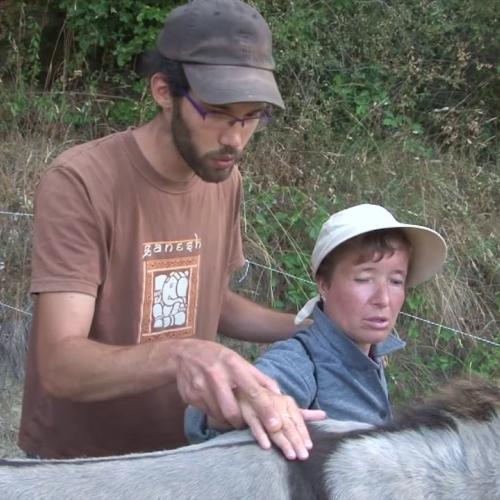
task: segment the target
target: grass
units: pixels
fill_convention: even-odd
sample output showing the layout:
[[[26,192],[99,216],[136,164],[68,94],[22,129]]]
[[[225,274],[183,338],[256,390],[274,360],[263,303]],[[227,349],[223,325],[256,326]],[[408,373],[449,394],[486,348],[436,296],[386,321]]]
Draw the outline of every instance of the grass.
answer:
[[[24,457],[24,452],[16,445],[19,422],[21,412],[21,408],[22,394],[20,381],[11,381],[8,386],[2,387],[0,401],[0,458],[5,457]]]
[[[449,244],[448,264],[442,275],[419,288],[409,296],[404,310],[408,313],[500,344],[500,242],[498,220],[499,166],[456,151],[444,151],[411,137],[394,137],[378,144],[367,137],[333,137],[325,127],[309,134],[306,109],[292,127],[280,121],[266,134],[257,136],[242,164],[245,186],[245,200],[242,213],[246,256],[260,266],[251,265],[246,275],[235,278],[235,289],[258,302],[295,312],[314,292],[314,285],[309,282],[309,256],[321,224],[332,211],[360,202],[382,203],[403,221],[431,226],[444,234]],[[426,392],[444,378],[480,373],[488,378],[500,378],[500,347],[496,347],[408,317],[402,317],[397,330],[408,343],[406,351],[392,358],[388,371],[394,402],[411,399]],[[57,115],[48,122],[42,107],[25,119],[17,119],[0,134],[0,210],[31,214],[36,184],[53,157],[72,145],[113,130],[104,120],[95,120],[87,127],[69,125]],[[16,455],[15,436],[18,427],[25,348],[30,316],[0,306],[0,456]],[[29,216],[0,215],[0,266],[1,302],[30,313],[31,305],[28,293],[31,220]],[[230,341],[229,345],[253,360],[266,346]]]
[[[258,141],[243,167],[247,193],[244,211],[248,254],[257,262],[308,280],[309,256],[321,223],[332,212],[349,205],[365,202],[381,204],[390,209],[401,221],[430,226],[445,236],[449,246],[449,256],[444,273],[410,293],[403,310],[408,314],[429,320],[443,327],[402,316],[397,329],[409,346],[392,360],[389,372],[392,396],[396,403],[411,399],[435,386],[444,378],[455,376],[468,377],[476,373],[493,378],[500,377],[500,347],[457,333],[462,332],[500,344],[500,236],[497,222],[500,185],[500,170],[497,163],[481,162],[470,153],[440,149],[436,146],[403,137],[373,144],[368,140],[347,146],[345,142],[326,133],[304,142],[299,129],[275,131],[267,142]],[[266,285],[254,289],[262,292],[260,302],[297,310],[314,292],[310,285],[268,271]]]

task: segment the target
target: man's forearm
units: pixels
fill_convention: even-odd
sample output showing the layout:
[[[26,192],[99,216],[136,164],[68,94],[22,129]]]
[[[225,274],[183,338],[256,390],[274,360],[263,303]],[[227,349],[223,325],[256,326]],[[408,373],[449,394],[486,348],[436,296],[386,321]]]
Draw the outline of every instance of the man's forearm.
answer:
[[[227,290],[222,310],[219,326],[219,332],[224,335],[236,339],[257,342],[271,342],[288,338],[298,331],[301,327],[294,324],[294,314],[280,312],[261,306],[229,290]]]
[[[91,401],[100,401],[118,397],[132,395],[176,380],[176,360],[181,340],[168,340],[131,346],[115,346],[103,344],[84,338],[69,338],[61,341],[54,350],[41,380],[51,393],[58,397],[84,402]]]

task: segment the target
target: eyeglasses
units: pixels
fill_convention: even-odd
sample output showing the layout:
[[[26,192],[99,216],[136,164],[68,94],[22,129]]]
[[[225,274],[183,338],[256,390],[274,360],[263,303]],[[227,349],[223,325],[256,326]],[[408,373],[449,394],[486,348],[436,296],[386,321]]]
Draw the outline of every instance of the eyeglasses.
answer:
[[[255,132],[263,129],[271,122],[271,112],[270,108],[257,110],[242,118],[233,115],[227,112],[219,110],[206,110],[203,105],[195,100],[188,92],[184,92],[183,96],[187,99],[202,118],[207,125],[212,127],[221,129],[231,127],[237,123],[240,123],[242,128],[247,125],[250,128],[255,127]]]

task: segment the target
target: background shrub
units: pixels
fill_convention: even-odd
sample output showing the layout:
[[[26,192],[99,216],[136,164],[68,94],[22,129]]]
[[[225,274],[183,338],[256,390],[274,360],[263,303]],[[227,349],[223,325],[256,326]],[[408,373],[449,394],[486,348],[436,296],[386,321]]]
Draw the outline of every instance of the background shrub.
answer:
[[[409,295],[397,330],[408,343],[406,351],[392,359],[388,372],[395,401],[414,398],[443,378],[479,372],[490,378],[500,377],[500,271],[498,125],[500,94],[498,55],[500,50],[498,13],[494,2],[472,2],[464,0],[415,0],[355,2],[348,0],[254,0],[273,30],[278,80],[288,109],[277,114],[268,132],[255,136],[243,161],[245,196],[243,222],[246,254],[252,264],[234,279],[234,286],[242,293],[273,307],[296,311],[316,290],[309,274],[309,256],[323,220],[334,211],[359,202],[379,203],[390,209],[400,220],[431,226],[446,236],[450,250],[446,271]],[[6,0],[0,10],[0,211],[30,214],[36,183],[54,156],[71,145],[146,121],[156,113],[145,83],[132,72],[136,55],[152,45],[168,11],[182,2],[147,0],[33,0],[29,2]],[[18,385],[22,379],[25,342],[29,329],[31,302],[28,294],[31,217],[0,215],[0,302],[15,308],[0,307],[0,407],[5,409],[5,423],[0,419],[0,441],[13,443],[20,404]],[[229,343],[252,360],[265,346]]]

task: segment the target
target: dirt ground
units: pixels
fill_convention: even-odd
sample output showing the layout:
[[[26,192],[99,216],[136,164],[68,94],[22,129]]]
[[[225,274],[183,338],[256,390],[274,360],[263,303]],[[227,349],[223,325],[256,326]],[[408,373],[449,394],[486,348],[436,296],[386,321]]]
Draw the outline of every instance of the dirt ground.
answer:
[[[22,385],[21,381],[6,380],[2,382],[0,394],[0,458],[13,457],[23,457],[24,453],[18,447],[16,443],[17,439],[17,435],[21,413],[22,391]]]

